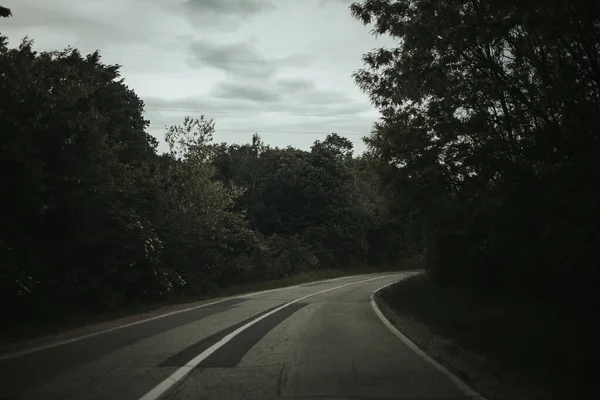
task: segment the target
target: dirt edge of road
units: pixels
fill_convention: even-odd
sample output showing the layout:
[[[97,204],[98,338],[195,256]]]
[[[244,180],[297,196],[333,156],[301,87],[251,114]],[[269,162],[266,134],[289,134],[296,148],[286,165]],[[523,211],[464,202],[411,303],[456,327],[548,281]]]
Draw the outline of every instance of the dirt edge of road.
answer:
[[[493,372],[495,368],[500,368],[489,358],[480,353],[469,350],[460,345],[457,340],[439,333],[435,326],[425,324],[416,311],[410,307],[398,307],[396,300],[398,299],[398,292],[411,285],[422,283],[427,278],[423,275],[406,279],[377,292],[374,297],[378,307],[390,323],[394,326],[424,352],[464,382],[489,400],[513,400],[548,399],[547,394],[537,386],[524,388],[520,383],[512,382],[508,384],[501,382]],[[524,396],[522,390],[529,392],[529,396]],[[402,295],[402,300],[407,300],[406,296]]]

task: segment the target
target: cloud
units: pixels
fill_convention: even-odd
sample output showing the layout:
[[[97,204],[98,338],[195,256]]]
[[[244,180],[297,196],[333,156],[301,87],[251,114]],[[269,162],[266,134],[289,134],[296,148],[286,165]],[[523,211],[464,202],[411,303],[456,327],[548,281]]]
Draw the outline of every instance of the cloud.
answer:
[[[305,67],[313,61],[314,57],[303,53],[299,53],[278,57],[267,57],[257,48],[256,41],[248,40],[226,43],[219,43],[201,39],[190,41],[188,52],[190,56],[188,65],[195,68],[210,67],[218,69],[231,76],[256,79],[269,79],[275,76],[278,72],[287,67]]]
[[[268,59],[259,52],[252,41],[244,41],[231,43],[221,44],[204,40],[195,40],[190,43],[189,48],[191,59],[189,65],[193,67],[203,67],[208,66],[219,69],[231,74],[255,78],[267,78],[273,75],[277,72],[278,68],[276,61]]]
[[[273,102],[281,100],[281,95],[269,85],[262,85],[250,82],[251,83],[246,83],[230,81],[225,81],[215,86],[212,95],[218,98],[244,100],[249,100],[257,102]]]
[[[188,10],[201,13],[205,15],[216,16],[241,16],[243,17],[273,10],[274,6],[273,1],[269,0],[185,0],[185,6]]]
[[[260,104],[255,102],[244,99],[240,99],[204,97],[183,97],[175,99],[169,99],[153,96],[143,96],[146,111],[152,122],[157,122],[161,125],[163,124],[158,120],[152,121],[151,115],[159,117],[168,114],[198,116],[202,115],[219,116],[227,116],[227,118],[234,118],[238,116],[256,115],[260,113]]]
[[[13,18],[3,21],[3,29],[7,29],[8,31],[17,30],[29,32],[39,30],[50,30],[54,31],[53,33],[61,32],[88,31],[86,32],[102,31],[106,31],[110,34],[111,23],[106,19],[101,17],[96,19],[85,7],[81,7],[81,4],[76,4],[70,7],[63,1],[59,0],[53,4],[39,0],[35,0],[27,3],[18,3],[12,6]]]
[[[262,81],[232,77],[214,85],[212,95],[218,98],[233,100],[247,100],[257,103],[273,103],[268,105],[270,110],[280,111],[301,110],[300,113],[316,113],[320,115],[347,113],[349,111],[353,114],[370,109],[370,105],[366,100],[360,101],[355,100],[343,92],[329,89],[318,88],[313,81],[301,78],[287,79],[274,79]]]
[[[189,19],[196,28],[200,29],[204,26],[218,26],[223,29],[234,30],[238,28],[240,21],[245,21],[249,18],[275,10],[274,1],[270,0],[186,0],[183,4],[183,9]]]
[[[288,93],[296,93],[311,90],[315,88],[314,82],[306,79],[298,78],[288,78],[284,79],[281,79],[276,82],[280,88]]]
[[[337,5],[344,5],[342,6],[350,7],[351,4],[356,3],[361,3],[364,1],[360,0],[318,0],[318,4],[321,6],[325,6],[330,4]]]
[[[137,0],[119,1],[115,0],[89,1],[55,0],[51,2],[46,0],[17,1],[12,7],[13,17],[2,22],[3,33],[8,33],[11,39],[16,41],[26,35],[30,36],[45,49],[52,50],[65,48],[70,45],[88,51],[110,47],[137,46],[159,48],[163,51],[172,48],[176,35],[182,33],[181,15],[176,9],[174,0],[165,1],[155,0]]]
[[[145,107],[150,116],[156,116],[159,120],[161,115],[172,113],[180,115],[208,115],[217,119],[234,119],[240,117],[251,117],[260,118],[272,114],[301,119],[325,117],[348,119],[362,119],[364,114],[372,113],[372,108],[367,99],[350,97],[347,93],[317,87],[313,81],[298,78],[292,79],[281,79],[261,84],[255,81],[245,81],[227,80],[216,83],[208,97],[185,97],[177,99],[167,99],[156,97],[144,97]]]
[[[288,79],[261,80],[242,79],[238,76],[215,84],[213,90],[212,95],[218,98],[233,100],[247,100],[259,103],[272,103],[278,101],[277,105],[269,104],[269,107],[285,108],[285,104],[306,104],[305,100],[312,101],[316,97],[320,99],[329,99],[335,98],[341,94],[318,90],[312,81],[298,78]],[[323,100],[317,101],[323,105]]]
[[[321,115],[332,115],[349,114],[353,115],[367,111],[372,108],[366,99],[357,100],[346,93],[341,91],[330,89],[326,89],[318,87],[313,80],[298,78],[288,78],[286,79],[275,79],[272,85],[287,105],[296,110],[305,110],[304,113],[315,113]]]
[[[266,142],[278,145],[292,144],[305,148],[322,136],[290,133],[295,131],[338,132],[367,132],[377,113],[350,78],[352,72],[361,66],[360,55],[382,43],[371,37],[363,26],[352,19],[347,9],[353,0],[312,0],[308,1],[256,0],[90,0],[75,2],[71,0],[20,0],[8,5],[14,14],[13,18],[2,21],[2,33],[8,35],[13,46],[26,34],[35,39],[37,50],[56,50],[71,45],[85,53],[100,49],[104,62],[122,64],[123,77],[145,102],[146,116],[154,127],[151,132],[162,138],[162,126],[182,122],[184,115],[213,117],[224,141],[250,141],[251,135],[242,131],[263,129]],[[360,136],[352,136],[354,140],[360,141]]]

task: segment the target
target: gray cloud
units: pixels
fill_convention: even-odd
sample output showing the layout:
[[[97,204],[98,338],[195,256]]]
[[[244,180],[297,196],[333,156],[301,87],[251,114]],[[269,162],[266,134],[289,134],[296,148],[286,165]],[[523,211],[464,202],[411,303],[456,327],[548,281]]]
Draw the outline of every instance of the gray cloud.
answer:
[[[38,0],[12,6],[13,17],[3,21],[3,29],[4,33],[18,32],[19,36],[25,36],[22,34],[30,34],[38,31],[51,30],[54,34],[74,32],[100,32],[104,31],[110,33],[114,31],[108,21],[95,18],[83,9],[75,7],[70,8],[58,1],[58,5]],[[66,47],[69,42],[60,47]]]
[[[230,30],[236,30],[239,26],[239,22],[258,15],[269,12],[275,9],[274,1],[270,0],[186,0],[183,4],[183,9],[191,23],[197,28],[201,29],[205,26],[213,27],[217,26],[221,29]]]
[[[53,28],[67,27],[82,28],[90,24],[95,27],[107,27],[111,25],[108,22],[94,18],[92,15],[85,13],[83,9],[63,7],[60,0],[55,4],[38,0],[12,6],[13,17],[5,21],[9,25],[18,25],[21,27],[34,28],[38,27]]]
[[[204,115],[215,120],[219,139],[236,142],[250,140],[253,129],[258,131],[269,144],[280,145],[292,144],[306,149],[323,132],[368,132],[376,114],[367,97],[356,88],[350,76],[360,65],[360,55],[378,45],[362,25],[353,20],[346,8],[353,0],[314,0],[308,1],[254,0],[132,0],[123,1],[21,0],[9,5],[15,16],[2,22],[2,33],[8,35],[13,46],[26,34],[35,39],[38,50],[61,49],[70,44],[86,53],[100,48],[105,62],[123,64],[122,72],[127,83],[145,100],[146,117],[151,121],[152,133],[161,139],[163,126],[182,122],[184,115],[197,116]],[[320,134],[295,134],[311,130]],[[360,142],[360,136],[352,135],[353,140]]]
[[[267,57],[258,50],[254,41],[250,40],[223,44],[212,42],[205,40],[191,40],[189,46],[189,52],[191,57],[188,63],[191,67],[199,68],[204,67],[212,67],[223,71],[232,76],[247,78],[266,79],[274,77],[281,69],[291,66],[296,66],[300,67],[308,65],[314,60],[314,56],[298,53],[283,57]]]
[[[310,90],[314,90],[315,86],[314,82],[306,79],[298,78],[287,78],[283,79],[279,79],[277,82],[278,86],[287,91],[295,93]]]
[[[307,109],[320,114],[326,115],[355,114],[367,111],[372,108],[366,99],[359,101],[349,97],[347,93],[340,91],[328,89],[322,89],[316,86],[315,81],[299,78],[292,79],[278,79],[273,82],[273,86],[284,101],[295,109]]]
[[[259,52],[251,41],[238,42],[225,44],[220,44],[203,40],[196,40],[191,42],[189,48],[192,58],[189,64],[193,67],[201,67],[208,66],[216,68],[235,75],[240,75],[245,77],[264,78],[270,77],[276,73],[278,69],[275,60],[269,60]]]
[[[317,87],[311,80],[295,78],[293,79],[277,79],[267,82],[229,79],[215,84],[209,96],[203,97],[189,97],[171,100],[154,97],[144,97],[145,107],[152,121],[151,115],[160,118],[161,114],[174,112],[183,115],[196,115],[205,114],[218,119],[225,118],[254,117],[258,118],[270,114],[285,114],[290,117],[303,118],[336,117],[344,120],[361,119],[363,114],[372,112],[372,108],[367,99],[350,97],[345,93]]]
[[[186,9],[207,15],[216,16],[246,16],[274,10],[274,5],[271,0],[185,0]]]
[[[72,45],[79,47],[95,46],[101,48],[110,45],[132,44],[153,47],[161,47],[165,50],[171,50],[177,43],[177,37],[183,35],[188,27],[186,20],[194,31],[202,30],[204,26],[210,27],[210,31],[221,30],[235,30],[240,26],[240,22],[274,9],[274,2],[270,0],[183,0],[129,0],[120,2],[116,0],[92,1],[52,0],[22,0],[10,5],[14,17],[2,21],[2,29],[4,34],[14,32],[20,36],[17,40],[27,34],[37,36],[42,42],[41,32],[50,33],[57,38],[64,38],[68,40],[60,48]]]
[[[108,0],[100,2],[61,0],[29,0],[16,2],[11,7],[14,16],[2,22],[2,31],[15,41],[19,40],[27,34],[43,45],[41,50],[52,50],[61,49],[71,45],[85,52],[112,46],[120,47],[125,45],[146,46],[165,50],[173,47],[172,24],[175,19],[181,19],[181,15],[162,0],[130,0],[123,2]],[[135,21],[131,19],[130,15],[135,15]]]
[[[213,89],[212,95],[218,98],[233,100],[249,100],[258,103],[268,103],[279,102],[277,105],[269,104],[270,108],[274,107],[278,108],[283,107],[285,109],[286,104],[296,103],[303,98],[315,96],[321,94],[313,82],[305,79],[293,78],[295,79],[263,80],[239,79],[239,77],[234,77],[222,82],[216,84]]]
[[[165,99],[157,97],[147,96],[143,98],[147,115],[153,124],[156,122],[163,126],[162,120],[163,116],[168,115],[184,116],[185,115],[196,116],[205,115],[217,119],[225,118],[232,119],[256,115],[260,114],[262,108],[260,103],[255,102],[243,99],[203,97],[185,97],[177,99]]]
[[[337,5],[344,5],[348,7],[352,4],[356,2],[357,3],[361,3],[364,1],[362,0],[319,0],[318,3],[321,6],[325,6],[330,4]]]
[[[264,85],[252,83],[246,83],[231,81],[226,81],[215,85],[212,95],[218,98],[244,100],[249,100],[257,102],[273,102],[281,100],[281,95],[270,85]]]

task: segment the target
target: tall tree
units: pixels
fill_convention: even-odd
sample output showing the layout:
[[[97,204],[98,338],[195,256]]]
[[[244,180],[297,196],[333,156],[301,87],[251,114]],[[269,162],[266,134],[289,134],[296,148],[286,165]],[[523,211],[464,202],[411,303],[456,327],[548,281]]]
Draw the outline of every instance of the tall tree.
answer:
[[[236,200],[244,190],[233,185],[226,186],[221,181],[214,179],[215,173],[214,161],[220,147],[213,144],[214,122],[203,118],[197,119],[187,117],[182,124],[175,125],[169,128],[166,134],[166,140],[170,148],[169,154],[164,155],[159,180],[163,194],[161,211],[164,221],[157,227],[165,239],[165,263],[180,271],[187,284],[187,292],[201,292],[214,283],[229,283],[246,278],[250,275],[249,266],[243,257],[250,257],[255,245],[255,238],[244,219],[244,214],[233,210]]]
[[[600,139],[595,132],[600,126],[600,7],[592,3],[532,0],[526,1],[404,1],[369,0],[351,5],[353,15],[366,24],[373,24],[375,33],[397,38],[397,47],[377,49],[364,56],[366,68],[356,73],[355,78],[360,87],[368,93],[383,115],[368,141],[371,153],[386,164],[403,198],[408,200],[417,220],[424,224],[429,258],[438,278],[450,282],[460,276],[487,287],[509,287],[553,293],[560,286],[568,285],[573,300],[584,303],[598,302],[589,283],[598,280],[598,253],[593,250],[599,235],[594,227],[600,217],[594,206],[598,201]]]
[[[113,307],[146,294],[150,296],[164,290],[155,278],[159,268],[160,242],[140,203],[139,183],[142,176],[137,168],[153,158],[155,144],[144,131],[147,123],[142,116],[143,102],[119,80],[119,66],[103,65],[97,52],[84,57],[72,48],[61,52],[34,52],[31,41],[25,41],[16,49],[8,49],[3,36],[0,40],[0,65],[4,72],[0,78],[0,124],[2,128],[2,142],[0,146],[0,162],[3,171],[13,171],[2,175],[2,186],[7,191],[0,201],[4,222],[0,238],[2,265],[2,293],[9,298],[4,304],[26,304],[33,309],[74,302],[98,308]],[[26,310],[17,308],[17,313],[27,318]]]

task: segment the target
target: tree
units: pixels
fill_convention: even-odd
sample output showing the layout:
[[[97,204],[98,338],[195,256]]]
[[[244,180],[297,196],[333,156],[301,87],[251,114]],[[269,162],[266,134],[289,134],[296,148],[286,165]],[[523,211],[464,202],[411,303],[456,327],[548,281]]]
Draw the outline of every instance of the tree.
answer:
[[[3,128],[0,158],[1,169],[14,172],[3,175],[1,183],[7,194],[0,199],[5,223],[0,234],[0,260],[3,270],[1,284],[3,294],[15,317],[26,318],[46,308],[58,308],[70,303],[98,309],[115,307],[140,298],[158,296],[171,284],[164,281],[160,265],[161,245],[142,203],[145,165],[153,159],[155,144],[144,131],[147,123],[142,116],[143,102],[119,80],[119,66],[103,65],[97,52],[84,57],[74,49],[57,52],[34,52],[31,41],[25,40],[17,49],[7,49],[5,38],[0,38],[0,64],[3,71],[0,81],[3,90],[0,96],[0,124]]]
[[[367,67],[354,75],[359,86],[366,91],[383,115],[368,141],[371,154],[382,162],[393,177],[398,195],[408,201],[412,220],[422,224],[430,265],[438,278],[444,282],[468,281],[476,287],[500,288],[552,295],[558,287],[569,287],[570,300],[586,305],[599,302],[590,282],[598,282],[598,254],[593,247],[599,236],[594,226],[600,215],[592,205],[598,203],[598,192],[600,140],[595,132],[600,125],[600,27],[600,7],[586,3],[527,1],[400,1],[368,0],[351,6],[353,15],[366,24],[373,24],[375,34],[385,34],[397,39],[397,47],[377,49],[363,56]]]
[[[378,179],[369,173],[371,164],[359,162],[352,157],[352,143],[347,139],[333,133],[321,141],[316,141],[309,152],[291,148],[281,149],[264,146],[258,137],[253,137],[253,144],[222,146],[215,161],[219,179],[247,189],[239,199],[238,208],[246,210],[250,226],[268,238],[268,247],[281,245],[288,239],[290,247],[300,249],[299,243],[304,243],[304,260],[317,257],[320,267],[340,266],[372,260],[388,260],[389,247],[379,246],[381,253],[376,256],[370,253],[370,236],[375,230],[375,215],[383,204],[378,196]],[[316,265],[307,260],[306,265]]]
[[[1,6],[0,7],[0,17],[4,18],[8,18],[8,17],[12,16],[11,10],[5,7]]]
[[[159,181],[163,195],[160,214],[165,218],[158,228],[165,240],[165,262],[180,272],[187,285],[187,292],[201,292],[211,285],[229,283],[245,279],[250,275],[249,266],[245,258],[250,257],[256,245],[254,235],[249,229],[242,213],[233,210],[237,198],[242,194],[243,190],[233,185],[227,186],[215,178],[214,160],[220,147],[213,144],[214,121],[202,118],[198,119],[186,117],[183,124],[171,126],[166,133],[166,140],[170,148],[169,154],[163,156],[163,161],[159,174]]]
[[[387,213],[371,163],[353,157],[351,141],[334,133],[315,143],[310,150],[270,148],[256,134],[250,144],[232,145],[213,142],[214,121],[186,117],[182,123],[168,128],[165,137],[170,152],[157,154],[157,140],[146,132],[149,122],[143,118],[143,103],[120,77],[120,66],[103,64],[99,51],[84,56],[73,48],[52,52],[35,52],[32,41],[25,39],[18,48],[9,48],[5,37],[0,38],[0,127],[0,168],[11,173],[0,176],[0,184],[7,193],[0,198],[3,223],[0,232],[0,292],[3,316],[11,324],[37,317],[53,317],[72,308],[85,312],[98,312],[185,295],[203,295],[225,285],[252,280],[277,279],[310,269],[345,266],[354,263],[391,261],[393,256],[390,226],[385,223]]]

